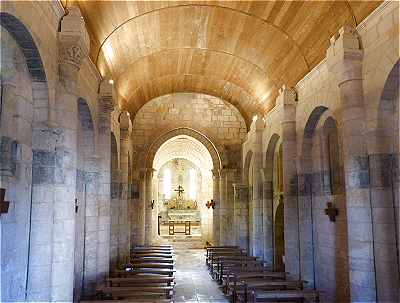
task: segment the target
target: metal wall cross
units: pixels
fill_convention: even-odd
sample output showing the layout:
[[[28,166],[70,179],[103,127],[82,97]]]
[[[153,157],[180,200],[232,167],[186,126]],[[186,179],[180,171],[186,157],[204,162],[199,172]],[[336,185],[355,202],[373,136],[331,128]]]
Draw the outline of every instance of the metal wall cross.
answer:
[[[183,187],[180,185],[179,185],[177,189],[174,191],[178,192],[178,196],[181,197],[181,196],[184,191]]]
[[[9,205],[9,201],[5,201],[5,194],[6,190],[4,188],[0,188],[0,214],[4,214],[8,212]]]
[[[329,216],[330,221],[334,222],[337,220],[335,219],[338,214],[338,209],[333,206],[332,202],[328,202],[327,204],[327,208],[325,210],[325,214]]]

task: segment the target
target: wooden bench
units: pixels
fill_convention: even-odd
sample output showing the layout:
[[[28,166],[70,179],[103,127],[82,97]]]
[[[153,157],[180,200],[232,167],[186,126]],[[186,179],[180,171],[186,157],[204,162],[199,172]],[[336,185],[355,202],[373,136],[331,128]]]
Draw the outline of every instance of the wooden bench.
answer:
[[[230,268],[224,278],[224,292],[228,294],[228,289],[231,284],[237,283],[243,281],[247,281],[261,279],[276,280],[283,281],[286,277],[286,273],[284,272],[266,271],[265,268],[257,269],[257,271],[253,271],[245,269],[240,269]]]
[[[136,257],[149,257],[166,258],[173,258],[173,254],[169,254],[149,252],[138,252],[140,253],[135,253],[131,254],[131,258]]]
[[[153,284],[164,284],[167,286],[172,286],[174,281],[174,277],[165,276],[159,275],[134,275],[136,276],[117,278],[107,278],[105,283],[109,286],[120,286],[135,285],[139,285],[146,284],[144,285]]]
[[[257,279],[249,278],[251,279],[244,280],[230,285],[228,290],[228,294],[232,294],[232,302],[240,301],[247,302],[250,294],[250,290],[302,290],[305,283],[305,281],[297,281],[277,280],[261,279]]]
[[[126,287],[116,286],[104,286],[97,289],[98,296],[102,298],[106,298],[106,297],[119,299],[124,298],[128,298],[137,297],[142,298],[151,296],[152,297],[161,297],[172,298],[173,286],[147,286],[141,285],[143,286],[130,286]]]
[[[172,277],[176,271],[177,270],[172,269],[168,269],[160,268],[159,269],[153,268],[134,268],[136,269],[128,270],[115,270],[112,274],[117,277],[126,277],[139,274],[149,274],[162,275],[171,276]]]
[[[302,302],[305,300],[311,300],[317,303],[319,303],[320,292],[313,290],[274,290],[272,291],[258,290],[254,289],[256,290],[251,290],[250,295],[250,302],[277,302],[275,301],[286,302],[298,301]]]
[[[145,262],[133,262],[132,264],[132,268],[136,269],[137,268],[162,268],[173,269],[174,267],[174,263],[161,263],[153,262],[155,263]]]
[[[174,263],[175,260],[172,258],[155,257],[141,256],[136,256],[136,255],[132,257],[131,263],[141,263],[145,262],[154,263]]]

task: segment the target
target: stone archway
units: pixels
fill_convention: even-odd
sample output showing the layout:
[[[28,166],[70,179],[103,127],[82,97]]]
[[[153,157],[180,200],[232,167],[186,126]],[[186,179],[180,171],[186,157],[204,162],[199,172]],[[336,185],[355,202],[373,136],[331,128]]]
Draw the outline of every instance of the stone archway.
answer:
[[[213,180],[212,193],[211,197],[216,203],[218,205],[219,198],[219,192],[214,190],[217,186],[219,189],[219,178],[213,178],[215,172],[219,173],[223,166],[220,151],[212,141],[206,136],[198,131],[188,128],[178,128],[167,132],[157,138],[149,147],[144,165],[146,168],[142,170],[141,187],[143,193],[141,201],[145,209],[145,242],[148,243],[152,241],[150,238],[157,234],[153,231],[158,224],[152,207],[151,202],[157,198],[153,196],[154,179],[157,177],[154,173],[155,172],[154,168],[159,169],[158,165],[154,166],[155,161],[158,159],[156,155],[158,151],[162,148],[165,143],[174,138],[183,137],[190,138],[198,143],[210,157],[210,164],[207,170],[209,170],[209,175]],[[209,227],[200,227],[207,234],[206,241],[210,241],[215,230],[215,225],[219,225],[218,207],[213,210],[213,219],[206,219],[209,223]],[[206,200],[200,203],[205,204]]]
[[[326,300],[331,301],[349,301],[348,255],[347,216],[346,201],[344,189],[344,178],[342,148],[340,142],[340,130],[334,117],[328,108],[321,106],[315,108],[310,115],[305,127],[299,164],[299,176],[298,180],[299,190],[298,204],[299,218],[300,261],[302,278],[311,281],[310,286],[324,291]],[[338,212],[334,222],[325,214],[327,202],[331,202]]]
[[[51,257],[50,251],[43,251],[43,243],[49,240],[53,227],[48,217],[38,214],[52,214],[54,198],[46,194],[46,199],[38,193],[53,191],[55,168],[55,149],[50,147],[57,135],[50,132],[47,126],[49,119],[49,95],[46,74],[40,53],[32,35],[28,29],[17,17],[4,12],[0,12],[2,79],[1,83],[0,136],[0,187],[6,189],[6,199],[10,201],[10,206],[7,214],[2,214],[0,222],[0,265],[2,269],[0,279],[0,301],[25,301],[36,297],[41,289],[50,289],[51,282],[50,275],[42,275],[40,280],[36,278],[43,272],[51,272]],[[42,138],[46,132],[47,140],[35,141],[31,138]],[[42,294],[41,300],[47,301],[50,297]],[[41,258],[36,257],[40,252]],[[33,262],[36,266],[30,266]]]
[[[210,154],[213,162],[213,169],[222,169],[223,163],[221,156],[223,150],[217,149],[217,148],[214,142],[213,142],[206,136],[200,132],[193,129],[184,127],[185,128],[180,128],[174,129],[165,133],[157,138],[150,146],[146,155],[145,168],[152,168],[155,155],[157,151],[163,143],[172,138],[179,135],[185,135],[193,138],[199,141],[206,147]]]

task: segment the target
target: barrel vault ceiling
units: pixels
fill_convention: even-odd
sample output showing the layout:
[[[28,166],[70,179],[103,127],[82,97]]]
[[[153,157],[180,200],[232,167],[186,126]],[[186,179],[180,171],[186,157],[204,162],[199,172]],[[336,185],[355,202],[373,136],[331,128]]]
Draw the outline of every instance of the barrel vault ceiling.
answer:
[[[381,1],[78,1],[68,0],[63,6],[78,5],[88,26],[91,39],[91,58],[103,75],[113,79],[119,96],[120,102],[133,116],[145,103],[156,97],[166,94],[178,92],[195,92],[209,94],[222,98],[237,107],[249,124],[252,115],[265,113],[273,107],[279,89],[282,85],[293,86],[324,58],[330,37],[345,23],[357,25],[379,5]]]

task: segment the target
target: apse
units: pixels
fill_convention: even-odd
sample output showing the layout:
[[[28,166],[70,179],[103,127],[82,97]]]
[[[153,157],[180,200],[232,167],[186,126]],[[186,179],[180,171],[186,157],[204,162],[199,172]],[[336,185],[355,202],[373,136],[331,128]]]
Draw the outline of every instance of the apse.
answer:
[[[205,146],[199,141],[187,135],[178,135],[168,140],[162,144],[156,153],[153,164],[155,170],[153,184],[154,191],[153,194],[154,202],[157,214],[157,233],[156,237],[161,241],[177,242],[189,247],[194,247],[201,246],[204,242],[212,240],[212,210],[206,206],[207,202],[211,200],[213,195],[212,171],[213,165],[211,155]]]

